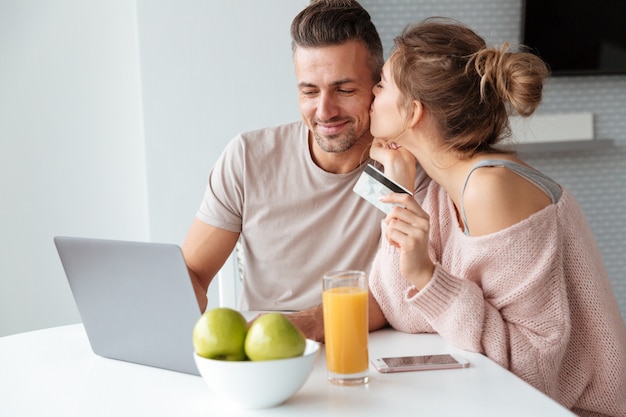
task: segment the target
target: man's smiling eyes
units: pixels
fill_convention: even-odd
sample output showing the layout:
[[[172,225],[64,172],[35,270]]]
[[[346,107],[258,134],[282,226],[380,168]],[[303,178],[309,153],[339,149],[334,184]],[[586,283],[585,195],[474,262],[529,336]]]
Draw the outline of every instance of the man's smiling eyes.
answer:
[[[335,91],[340,94],[347,95],[352,94],[356,92],[356,89],[352,88],[339,88],[335,90]],[[311,90],[303,89],[302,91],[301,89],[301,94],[305,96],[312,96],[320,94],[320,90]]]

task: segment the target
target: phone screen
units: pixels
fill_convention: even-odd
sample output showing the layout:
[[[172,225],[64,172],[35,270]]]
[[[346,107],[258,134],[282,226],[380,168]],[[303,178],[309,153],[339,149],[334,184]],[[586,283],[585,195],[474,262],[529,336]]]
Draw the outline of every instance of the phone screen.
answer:
[[[448,354],[438,354],[436,355],[413,356],[382,358],[382,359],[388,366],[392,368],[423,365],[445,365],[458,363],[455,358]]]

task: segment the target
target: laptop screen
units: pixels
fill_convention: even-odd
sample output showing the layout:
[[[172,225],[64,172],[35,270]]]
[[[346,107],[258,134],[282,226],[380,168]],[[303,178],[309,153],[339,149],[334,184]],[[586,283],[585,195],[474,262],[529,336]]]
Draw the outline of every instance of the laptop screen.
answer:
[[[104,357],[198,375],[193,356],[192,330],[201,313],[180,247],[168,244],[57,236],[54,240],[80,315],[94,353]]]

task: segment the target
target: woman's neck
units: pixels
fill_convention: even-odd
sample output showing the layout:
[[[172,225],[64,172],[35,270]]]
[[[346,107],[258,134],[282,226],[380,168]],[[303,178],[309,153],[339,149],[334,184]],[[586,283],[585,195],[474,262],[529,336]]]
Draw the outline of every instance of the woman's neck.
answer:
[[[443,145],[443,141],[437,140],[432,137],[427,137],[420,140],[411,141],[413,145],[411,151],[428,176],[445,189],[456,206],[460,208],[462,189],[468,172],[480,157],[463,158],[457,153]]]

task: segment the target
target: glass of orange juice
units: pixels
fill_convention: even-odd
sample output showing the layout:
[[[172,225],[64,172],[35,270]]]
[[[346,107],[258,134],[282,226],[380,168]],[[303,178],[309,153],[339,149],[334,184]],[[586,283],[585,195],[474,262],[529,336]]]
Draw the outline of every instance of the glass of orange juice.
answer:
[[[352,385],[365,384],[369,381],[368,338],[368,284],[365,272],[353,270],[327,272],[323,277],[323,307],[325,342],[326,358],[329,382],[341,385]]]

